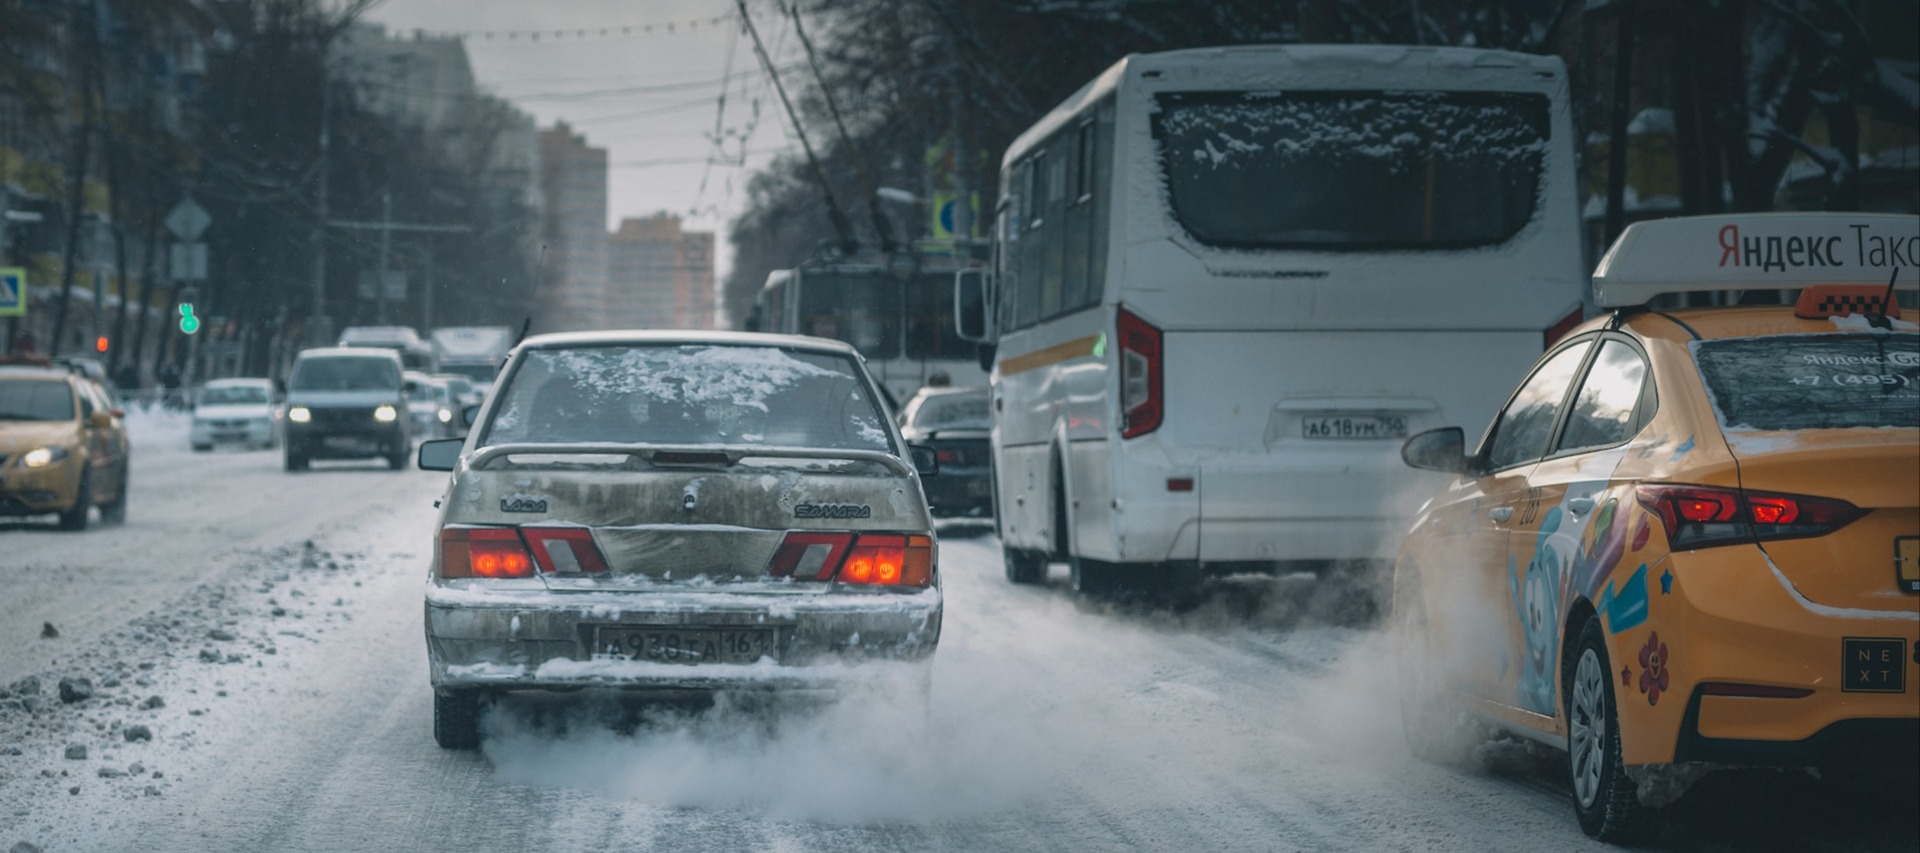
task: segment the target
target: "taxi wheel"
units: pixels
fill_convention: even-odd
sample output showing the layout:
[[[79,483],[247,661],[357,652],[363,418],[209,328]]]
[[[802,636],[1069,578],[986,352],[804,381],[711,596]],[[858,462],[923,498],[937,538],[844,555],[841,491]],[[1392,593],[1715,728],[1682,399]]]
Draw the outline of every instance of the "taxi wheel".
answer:
[[[87,528],[94,502],[91,494],[90,478],[83,472],[76,494],[76,499],[72,508],[59,514],[59,526],[61,530],[79,531]]]
[[[120,485],[118,494],[110,503],[100,505],[101,522],[105,524],[114,525],[124,524],[126,517],[126,512],[130,487],[128,466],[123,464],[118,480]]]
[[[1450,704],[1442,682],[1445,673],[1439,671],[1438,651],[1430,640],[1424,606],[1416,594],[1396,604],[1395,611],[1400,617],[1396,632],[1396,662],[1399,674],[1401,717],[1409,751],[1419,760],[1446,767],[1471,767],[1474,749],[1482,739],[1474,729],[1464,723],[1460,710]]]
[[[1003,561],[1007,580],[1016,584],[1043,584],[1047,576],[1048,562],[1044,553],[1003,546]]]
[[[1648,840],[1660,829],[1660,812],[1639,802],[1634,781],[1624,773],[1613,686],[1600,619],[1595,615],[1582,629],[1575,666],[1566,690],[1568,723],[1568,764],[1578,820],[1585,833],[1607,843],[1632,844]]]
[[[479,718],[481,710],[481,693],[475,690],[439,691],[434,692],[434,738],[441,748],[451,750],[472,750],[478,748],[480,740],[479,729]]]

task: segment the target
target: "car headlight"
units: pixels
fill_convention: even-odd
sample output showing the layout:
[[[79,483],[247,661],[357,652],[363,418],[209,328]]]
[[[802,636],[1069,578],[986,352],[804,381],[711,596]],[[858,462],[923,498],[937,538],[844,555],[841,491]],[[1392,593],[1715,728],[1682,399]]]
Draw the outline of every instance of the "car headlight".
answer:
[[[442,408],[438,410],[437,415],[438,420],[443,423],[450,423],[452,419],[452,412],[448,409]]]
[[[67,448],[60,446],[46,446],[29,451],[21,457],[22,467],[34,469],[46,467],[54,462],[67,458],[70,454]]]
[[[374,410],[374,418],[377,422],[384,423],[389,423],[394,422],[397,418],[397,410],[392,404],[382,404]]]
[[[290,421],[296,423],[307,423],[311,421],[311,411],[307,407],[301,406],[295,406],[288,409],[287,416]]]

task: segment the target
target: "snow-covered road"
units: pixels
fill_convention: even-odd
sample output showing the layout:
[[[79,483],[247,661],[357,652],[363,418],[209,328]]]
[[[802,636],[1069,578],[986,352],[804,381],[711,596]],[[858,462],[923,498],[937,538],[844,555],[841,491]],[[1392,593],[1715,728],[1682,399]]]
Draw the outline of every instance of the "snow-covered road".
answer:
[[[931,717],[922,724],[882,687],[823,708],[644,710],[638,718],[593,693],[504,703],[482,753],[447,753],[434,746],[421,628],[421,584],[440,475],[340,464],[288,476],[273,453],[190,454],[176,424],[149,418],[138,441],[129,524],[68,535],[34,523],[0,531],[0,725],[0,849],[25,841],[43,850],[495,850],[1604,850],[1581,835],[1554,761],[1509,744],[1485,750],[1492,769],[1477,774],[1425,766],[1407,755],[1398,723],[1389,644],[1379,632],[1321,624],[1300,608],[1312,590],[1290,581],[1223,584],[1199,610],[1179,614],[1082,602],[1063,586],[1015,587],[1002,580],[997,542],[978,531],[949,530],[941,545],[948,597]],[[1775,774],[1709,786],[1682,804],[1665,844],[1688,849],[1916,849],[1912,799]]]

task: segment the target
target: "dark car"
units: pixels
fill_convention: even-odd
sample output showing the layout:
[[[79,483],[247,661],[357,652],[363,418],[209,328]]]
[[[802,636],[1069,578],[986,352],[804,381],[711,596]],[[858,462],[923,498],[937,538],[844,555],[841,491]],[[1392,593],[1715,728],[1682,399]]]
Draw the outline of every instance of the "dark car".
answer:
[[[413,438],[400,356],[392,350],[376,348],[331,348],[302,351],[290,375],[285,433],[285,468],[289,471],[305,470],[315,458],[384,458],[394,470],[404,469],[410,460]]]
[[[906,441],[934,448],[942,475],[924,482],[930,506],[936,515],[985,517],[992,515],[989,433],[991,425],[988,390],[981,388],[925,387],[906,402],[897,419]]]

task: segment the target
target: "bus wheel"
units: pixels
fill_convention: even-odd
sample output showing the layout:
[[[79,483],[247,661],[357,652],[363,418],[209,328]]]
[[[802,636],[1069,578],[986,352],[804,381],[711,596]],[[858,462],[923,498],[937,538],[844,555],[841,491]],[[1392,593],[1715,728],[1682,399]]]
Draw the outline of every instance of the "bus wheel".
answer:
[[[1003,559],[1006,577],[1011,583],[1027,585],[1044,583],[1047,577],[1048,563],[1045,553],[1003,546]]]

